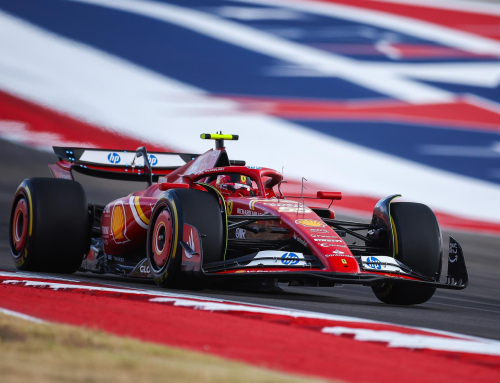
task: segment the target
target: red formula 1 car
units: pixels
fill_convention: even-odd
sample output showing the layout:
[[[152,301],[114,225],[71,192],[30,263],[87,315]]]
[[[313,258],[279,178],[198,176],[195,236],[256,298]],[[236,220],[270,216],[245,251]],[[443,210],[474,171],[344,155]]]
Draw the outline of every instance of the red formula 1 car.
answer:
[[[50,166],[54,178],[33,178],[24,180],[15,194],[10,221],[10,239],[13,259],[18,269],[68,273],[79,271],[116,274],[133,277],[151,278],[161,286],[201,286],[209,284],[271,287],[281,282],[304,286],[333,286],[337,284],[358,284],[370,286],[378,299],[389,304],[419,304],[429,300],[437,288],[462,289],[468,285],[468,273],[460,245],[450,236],[447,281],[440,284],[443,245],[441,232],[434,214],[427,206],[418,203],[392,202],[397,195],[387,197],[377,202],[370,224],[336,220],[334,212],[323,202],[341,199],[341,193],[321,191],[313,198],[286,196],[280,191],[283,175],[273,169],[247,166],[244,161],[230,161],[223,141],[238,139],[235,135],[205,134],[201,138],[216,140],[216,148],[201,155],[149,152],[143,147],[133,151],[53,147],[60,161]],[[83,187],[73,180],[72,171],[109,179],[145,181],[148,187],[102,206],[88,203]],[[353,238],[362,244],[348,244],[347,238]]]

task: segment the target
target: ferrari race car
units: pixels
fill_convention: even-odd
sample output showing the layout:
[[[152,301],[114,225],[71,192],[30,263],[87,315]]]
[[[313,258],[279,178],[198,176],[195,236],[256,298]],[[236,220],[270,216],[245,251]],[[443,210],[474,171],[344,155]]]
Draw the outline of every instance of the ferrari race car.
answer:
[[[10,219],[10,247],[16,267],[21,270],[72,273],[77,271],[116,274],[130,277],[151,278],[162,287],[200,287],[207,286],[276,288],[278,282],[298,286],[329,286],[352,284],[370,286],[378,299],[384,303],[406,305],[424,303],[432,297],[436,288],[463,289],[468,286],[468,274],[461,246],[451,236],[449,242],[448,271],[445,282],[440,282],[443,246],[442,235],[434,213],[427,206],[417,203],[393,202],[398,194],[382,199],[375,206],[371,222],[365,223],[336,220],[331,204],[342,197],[340,192],[319,191],[310,197],[284,195],[281,190],[283,175],[270,168],[247,166],[244,161],[230,160],[224,146],[224,140],[238,140],[236,135],[202,134],[200,138],[216,140],[216,147],[201,155],[191,154],[148,152],[143,146],[134,151],[54,147],[59,162],[49,166],[54,178],[31,178],[23,181],[15,194]],[[105,206],[88,203],[83,187],[73,179],[73,172],[109,179],[147,182],[147,188],[111,202]]]

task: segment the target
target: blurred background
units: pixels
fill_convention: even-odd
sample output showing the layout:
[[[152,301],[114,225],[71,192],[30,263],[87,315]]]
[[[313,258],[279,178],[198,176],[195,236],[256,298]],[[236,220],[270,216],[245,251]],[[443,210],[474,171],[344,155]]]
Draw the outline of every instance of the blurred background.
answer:
[[[56,161],[50,146],[64,145],[132,150],[144,144],[149,149],[203,154],[214,143],[200,140],[200,134],[218,131],[240,135],[240,142],[226,142],[230,159],[247,160],[247,164],[282,169],[292,188],[304,176],[309,190],[343,191],[344,199],[336,204],[339,213],[369,219],[377,199],[399,192],[407,200],[426,203],[434,209],[443,228],[500,236],[500,5],[493,2],[390,0],[376,1],[354,0],[315,1],[253,0],[73,0],[0,0],[0,206],[2,239],[6,238],[8,214],[12,196],[17,186],[25,177],[50,175],[46,164]],[[131,185],[92,181],[88,190],[94,202],[105,203]]]

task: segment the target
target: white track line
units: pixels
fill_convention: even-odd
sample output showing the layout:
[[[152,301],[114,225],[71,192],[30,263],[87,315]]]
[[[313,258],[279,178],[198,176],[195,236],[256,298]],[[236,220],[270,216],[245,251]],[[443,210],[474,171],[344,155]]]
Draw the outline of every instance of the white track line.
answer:
[[[232,311],[294,317],[292,318],[312,318],[337,322],[355,322],[381,324],[385,323],[335,315],[311,313],[301,311],[243,304],[232,304],[219,300],[215,301],[202,297],[187,296],[167,293],[142,291],[127,289],[119,289],[71,284],[43,282],[24,280],[3,280],[3,284],[22,284],[26,286],[41,288],[42,287],[49,288],[56,291],[62,289],[74,289],[94,291],[121,292],[125,294],[148,295],[156,295],[157,297],[148,299],[152,302],[165,303],[171,303],[175,306],[213,312],[225,312]],[[500,356],[500,342],[480,338],[463,336],[458,334],[443,332],[433,332],[454,337],[449,338],[432,335],[433,330],[423,329],[418,330],[429,332],[429,334],[408,334],[395,331],[376,330],[338,326],[329,326],[322,329],[322,333],[337,335],[354,335],[354,339],[358,341],[385,342],[389,348],[429,349],[450,352],[458,352]],[[7,309],[0,308],[0,313],[37,323],[48,323],[38,318]],[[169,295],[172,297],[158,297],[158,295]],[[391,325],[396,327],[409,328],[406,326]]]
[[[370,64],[365,63],[301,44],[222,18],[200,11],[168,4],[144,0],[140,1],[136,0],[70,0],[74,1],[126,11],[181,26],[212,38],[312,70],[330,76],[340,77],[364,87],[389,96],[412,103],[448,102],[453,101],[455,97],[453,93],[434,87],[420,83],[398,75],[379,66],[373,71]],[[315,8],[316,4],[307,1],[307,7]],[[498,43],[498,53],[500,56],[500,43]],[[287,4],[294,6],[296,2]]]
[[[341,4],[322,2],[317,2],[298,0],[232,0],[237,2],[259,4],[267,6],[274,5],[310,13],[339,18],[390,29],[407,34],[446,45],[477,54],[487,54],[500,55],[500,42],[496,40],[441,25],[435,24],[429,22],[385,12]]]
[[[425,338],[410,338],[403,340],[412,348],[416,348],[415,344],[419,342],[428,342],[433,343],[428,338],[443,338],[435,335],[440,335],[452,338],[465,343],[440,343],[440,349],[450,351],[471,352],[490,355],[500,355],[500,341],[493,340],[445,331],[396,324],[346,316],[320,313],[262,305],[256,305],[235,301],[184,294],[158,291],[123,288],[117,288],[102,286],[85,286],[83,281],[78,284],[51,282],[43,282],[30,279],[16,280],[12,279],[0,281],[1,284],[20,285],[37,288],[48,288],[54,290],[72,289],[92,291],[113,292],[125,294],[150,296],[149,301],[159,303],[170,303],[177,306],[212,312],[224,312],[233,311],[283,316],[294,318],[305,318],[323,320],[334,322],[344,322],[383,325],[421,331],[429,334],[417,334]],[[395,331],[389,331],[369,330],[373,333],[364,333],[356,332],[362,339],[372,337],[385,337],[389,343],[393,340],[397,343],[400,338],[394,337],[388,333],[402,334]],[[335,334],[340,331],[338,326],[327,326],[322,332]],[[0,276],[15,276],[15,273],[0,273]],[[357,331],[361,329],[349,328],[344,331]],[[482,348],[478,345],[488,345]]]
[[[212,312],[242,312],[313,319],[326,320],[333,322],[341,322],[381,324],[404,328],[413,328],[406,326],[402,326],[358,318],[273,307],[252,305],[236,302],[209,299],[205,297],[201,297],[153,291],[121,289],[61,283],[43,282],[28,280],[3,280],[2,284],[21,284],[25,286],[39,288],[49,288],[56,291],[63,289],[73,289],[93,291],[114,292],[125,294],[155,296],[148,301],[159,303],[171,303],[175,306],[183,307]],[[428,329],[417,329],[430,334],[405,334],[395,331],[370,330],[337,326],[329,326],[324,328],[322,332],[335,335],[354,334],[356,340],[387,342],[389,347],[422,348],[453,352],[463,352],[487,355],[500,355],[500,342],[491,340],[451,333],[435,331]],[[432,334],[439,334],[454,337],[452,338],[443,338]]]
[[[492,343],[486,343],[469,340],[456,339],[416,334],[408,334],[392,331],[384,331],[365,329],[360,329],[337,326],[333,327],[325,327],[321,332],[336,335],[354,335],[354,339],[358,341],[381,342],[387,342],[387,347],[399,348],[422,349],[429,349],[443,351],[493,355],[500,356],[500,342]]]
[[[231,308],[235,305],[241,305],[240,309],[247,308],[252,312],[257,312],[288,316],[296,318],[308,318],[367,323],[383,323],[366,319],[329,314],[325,314],[289,309],[285,309],[269,306],[263,306],[248,304],[241,302],[191,295],[150,290],[90,286],[86,286],[82,284],[75,284],[26,280],[6,280],[0,281],[0,284],[15,285],[20,285],[37,288],[47,288],[55,291],[67,289],[108,292],[113,293],[150,296],[152,302],[166,303],[177,302],[181,305],[190,305],[196,307],[207,307],[208,312],[215,308],[220,309],[223,307]],[[219,304],[226,306],[217,306]]]
[[[47,322],[41,319],[28,315],[18,312],[2,308],[0,308],[0,313],[11,316],[19,318],[25,320],[37,323],[41,323],[46,324]]]

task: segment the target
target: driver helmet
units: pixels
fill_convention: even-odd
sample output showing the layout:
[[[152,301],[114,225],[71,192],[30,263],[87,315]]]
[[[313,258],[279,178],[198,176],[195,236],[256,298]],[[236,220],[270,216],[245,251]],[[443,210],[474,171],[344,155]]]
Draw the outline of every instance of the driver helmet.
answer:
[[[224,194],[234,195],[249,196],[255,196],[255,193],[253,192],[251,179],[247,176],[239,174],[230,174],[226,175],[218,175],[215,186]]]

